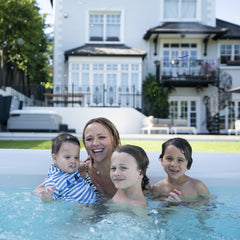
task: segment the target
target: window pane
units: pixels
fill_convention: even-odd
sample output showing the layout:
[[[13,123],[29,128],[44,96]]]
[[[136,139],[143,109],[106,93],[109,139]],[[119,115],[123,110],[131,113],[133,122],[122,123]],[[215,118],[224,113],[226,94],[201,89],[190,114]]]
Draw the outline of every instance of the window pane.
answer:
[[[105,17],[101,14],[91,14],[90,16],[89,25],[90,23],[89,27],[90,41],[103,41],[103,17]]]
[[[79,64],[72,64],[72,70],[79,70]]]
[[[165,0],[164,3],[164,18],[178,18],[179,6],[178,0]]]
[[[83,91],[87,91],[87,90],[89,86],[89,73],[82,73],[82,89]]]
[[[134,92],[138,91],[138,74],[136,73],[132,73],[131,76],[132,80],[131,78],[131,83],[132,91]]]
[[[182,0],[181,3],[181,18],[196,18],[196,0]]]
[[[121,91],[124,92],[128,92],[128,73],[121,73]]]
[[[72,91],[73,93],[78,91],[79,81],[79,73],[77,72],[72,72]]]

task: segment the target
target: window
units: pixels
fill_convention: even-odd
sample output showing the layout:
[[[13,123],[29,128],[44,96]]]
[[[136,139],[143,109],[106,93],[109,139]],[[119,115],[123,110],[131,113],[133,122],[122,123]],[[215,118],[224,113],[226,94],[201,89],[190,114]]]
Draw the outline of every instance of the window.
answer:
[[[235,44],[234,47],[234,60],[236,61],[240,61],[240,44]]]
[[[190,126],[192,126],[196,127],[197,125],[197,116],[196,105],[196,101],[194,100],[185,100],[181,101],[173,100],[174,101],[170,101],[170,118],[177,119],[187,119]]]
[[[220,47],[220,58],[221,64],[227,64],[232,61],[240,61],[240,44],[221,44]]]
[[[221,64],[225,64],[229,61],[231,60],[232,50],[232,46],[229,44],[222,44],[220,47],[220,52],[221,58],[220,56],[221,62]]]
[[[163,51],[163,71],[167,76],[168,74],[168,69],[169,67],[176,68],[181,68],[182,72],[189,70],[189,67],[193,67],[197,58],[197,44],[183,43],[185,44],[174,44],[176,43],[169,44],[165,43],[163,46],[164,50]]]
[[[109,41],[113,42],[120,41],[120,29],[121,15],[118,11],[113,13],[90,13],[89,18],[89,41]]]
[[[189,19],[196,19],[197,15],[197,0],[164,0],[164,17],[166,20],[169,19],[177,20],[176,19],[180,20]]]

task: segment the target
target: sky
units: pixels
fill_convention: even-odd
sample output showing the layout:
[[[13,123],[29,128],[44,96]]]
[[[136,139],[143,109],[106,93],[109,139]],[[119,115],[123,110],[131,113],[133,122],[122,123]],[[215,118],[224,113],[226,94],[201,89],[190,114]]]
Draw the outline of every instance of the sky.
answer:
[[[240,0],[215,0],[216,12],[216,18],[219,18],[226,21],[234,23],[240,25]],[[46,21],[47,24],[53,24],[53,13],[52,8],[50,2],[50,0],[37,0],[38,6],[40,9],[40,13],[47,13],[48,15]]]

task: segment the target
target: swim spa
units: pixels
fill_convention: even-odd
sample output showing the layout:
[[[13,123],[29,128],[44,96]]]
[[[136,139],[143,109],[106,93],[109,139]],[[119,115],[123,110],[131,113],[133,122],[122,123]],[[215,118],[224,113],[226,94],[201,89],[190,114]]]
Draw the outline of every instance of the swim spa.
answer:
[[[144,240],[155,239],[220,239],[233,240],[240,239],[240,170],[240,154],[206,153],[194,153],[192,167],[188,175],[202,180],[208,187],[212,194],[209,204],[192,207],[185,206],[167,207],[161,205],[159,201],[149,199],[147,212],[143,217],[128,211],[119,209],[112,211],[107,204],[88,206],[74,203],[60,202],[42,203],[39,198],[30,193],[45,178],[51,161],[50,150],[26,150],[0,149],[0,205],[1,209],[0,222],[0,239],[48,240],[55,239],[122,239]],[[160,153],[154,152],[148,152],[150,162],[148,173],[152,184],[166,176],[158,159]],[[83,161],[86,157],[86,152],[82,151],[80,156]]]

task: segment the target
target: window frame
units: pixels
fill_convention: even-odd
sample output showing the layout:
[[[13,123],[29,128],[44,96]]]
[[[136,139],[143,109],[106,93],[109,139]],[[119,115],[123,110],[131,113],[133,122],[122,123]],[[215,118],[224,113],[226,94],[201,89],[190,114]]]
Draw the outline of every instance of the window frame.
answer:
[[[103,10],[90,10],[88,11],[87,22],[87,29],[86,42],[96,44],[96,43],[112,44],[119,44],[123,43],[123,19],[124,17],[123,10],[107,10],[109,11]],[[103,35],[101,40],[101,36],[95,36],[96,38],[96,40],[92,39],[94,40],[89,39],[91,38],[90,33],[91,35],[90,26],[90,15],[103,15]],[[107,36],[107,24],[108,26],[107,20],[107,16],[111,16],[109,15],[119,15],[120,20],[119,21],[119,36]]]
[[[220,64],[223,65],[228,65],[235,61],[239,62],[240,65],[240,44],[236,43],[220,43],[219,46],[219,54]],[[231,46],[231,53],[229,54],[225,53],[227,54],[222,54],[222,46]],[[230,57],[230,59],[223,61],[222,62],[222,57]],[[238,46],[238,51],[236,54],[236,46]]]
[[[201,10],[202,4],[202,0],[194,0],[196,1],[195,10],[196,10],[195,17],[193,17],[185,18],[181,17],[181,13],[182,3],[183,0],[176,0],[178,1],[178,5],[180,5],[180,8],[178,10],[178,16],[176,17],[169,18],[165,17],[165,0],[162,0],[160,5],[160,9],[161,13],[160,21],[167,22],[173,22],[177,21],[186,22],[197,22],[201,20],[202,15]]]

